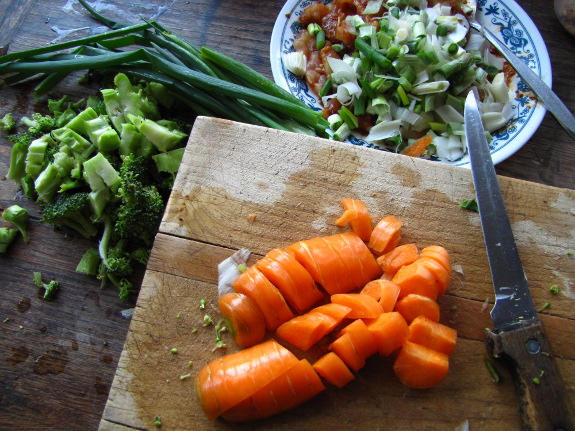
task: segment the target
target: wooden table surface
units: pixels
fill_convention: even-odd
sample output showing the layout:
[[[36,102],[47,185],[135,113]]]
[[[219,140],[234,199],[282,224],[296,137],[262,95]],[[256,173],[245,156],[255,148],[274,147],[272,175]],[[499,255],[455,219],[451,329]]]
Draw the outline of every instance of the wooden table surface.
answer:
[[[121,303],[115,289],[101,289],[98,281],[74,272],[79,256],[93,243],[52,229],[39,221],[39,206],[18,196],[16,184],[6,179],[11,145],[2,137],[0,143],[0,207],[5,208],[17,202],[28,209],[32,217],[29,245],[18,239],[8,254],[0,257],[0,429],[21,430],[57,429],[76,430],[97,429],[130,321],[122,312],[133,307],[134,303]],[[205,45],[231,55],[271,78],[268,49],[274,22],[283,4],[283,0],[260,1],[256,0],[128,1],[106,1],[122,18],[136,22],[138,14],[148,18],[161,10],[160,22],[199,45]],[[88,34],[81,28],[99,26],[72,0],[0,0],[0,46],[10,42],[10,50],[22,50],[50,43],[59,35],[54,30],[80,29],[70,37]],[[575,154],[571,140],[549,113],[530,141],[514,155],[497,166],[498,174],[568,189],[575,189]],[[551,3],[538,0],[516,0],[537,25],[548,48],[553,70],[553,88],[571,110],[575,110],[575,89],[571,81],[575,63],[575,38],[565,32],[556,19]],[[44,108],[45,100],[34,100],[30,85],[13,89],[0,88],[0,117],[9,111],[20,117]],[[40,299],[32,279],[32,271],[41,271],[46,279],[55,278],[61,282],[61,290],[56,300],[49,303]],[[82,88],[71,79],[59,86],[50,97],[57,98],[64,94],[78,97],[89,94],[90,89]]]

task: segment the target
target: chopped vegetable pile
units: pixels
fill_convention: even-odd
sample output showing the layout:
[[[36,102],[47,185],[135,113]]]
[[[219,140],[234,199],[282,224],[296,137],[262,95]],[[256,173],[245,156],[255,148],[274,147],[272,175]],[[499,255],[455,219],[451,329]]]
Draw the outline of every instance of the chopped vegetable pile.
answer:
[[[48,102],[49,114],[23,117],[10,130],[15,132],[7,137],[13,144],[7,177],[20,185],[25,196],[42,206],[42,221],[55,227],[69,229],[86,238],[98,238],[98,248],[89,249],[79,261],[76,271],[96,276],[104,283],[110,282],[118,288],[120,298],[125,301],[135,290],[133,283],[129,280],[137,263],[145,264],[183,154],[188,126],[161,118],[159,99],[171,106],[173,101],[161,84],[140,82],[132,83],[126,74],[115,75],[112,88],[102,89],[101,97],[95,96],[73,104],[67,96]],[[4,210],[3,217],[19,228],[26,242],[29,238],[25,229],[29,218],[27,211],[17,205]]]
[[[481,96],[480,109],[487,134],[502,128],[513,115],[503,59],[493,54],[483,36],[470,31],[465,10],[451,2],[408,0],[377,0],[353,2],[336,0],[328,4],[314,2],[302,12],[298,20],[304,27],[293,43],[294,50],[283,57],[284,65],[295,74],[304,77],[324,107],[324,115],[329,121],[334,140],[346,140],[353,131],[373,145],[410,155],[452,161],[460,159],[466,152],[463,122],[464,97],[471,90]]]
[[[394,216],[385,216],[373,227],[372,218],[362,200],[345,198],[343,202],[344,212],[335,223],[340,226],[351,225],[352,231],[295,242],[284,249],[273,249],[245,270],[232,283],[234,291],[221,293],[218,302],[221,313],[240,350],[219,358],[204,366],[197,375],[195,387],[202,407],[208,419],[222,418],[229,421],[248,421],[270,416],[301,404],[326,389],[326,383],[341,389],[352,381],[370,358],[376,355],[392,358],[394,373],[405,386],[418,389],[428,389],[440,383],[447,376],[450,355],[454,352],[457,335],[455,330],[441,323],[437,298],[445,293],[451,281],[451,264],[449,252],[440,245],[431,245],[420,250],[414,243],[400,244],[403,222]],[[318,357],[309,363],[310,354]],[[307,359],[298,359],[305,353]]]

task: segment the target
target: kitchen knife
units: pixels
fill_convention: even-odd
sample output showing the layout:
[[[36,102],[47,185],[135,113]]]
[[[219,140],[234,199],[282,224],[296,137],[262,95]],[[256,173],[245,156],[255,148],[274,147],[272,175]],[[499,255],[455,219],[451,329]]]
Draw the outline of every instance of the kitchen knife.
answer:
[[[486,331],[486,343],[489,354],[506,362],[513,376],[519,399],[522,430],[550,431],[555,430],[575,431],[575,415],[567,397],[562,378],[541,322],[535,309],[516,245],[486,138],[475,94],[472,90],[468,95],[465,104],[465,130],[479,212],[495,294],[495,304],[491,312],[494,329]]]

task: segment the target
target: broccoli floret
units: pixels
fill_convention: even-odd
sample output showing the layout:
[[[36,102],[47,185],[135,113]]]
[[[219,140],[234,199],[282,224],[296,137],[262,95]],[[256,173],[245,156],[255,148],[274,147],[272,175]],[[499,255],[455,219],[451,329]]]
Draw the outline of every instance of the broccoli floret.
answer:
[[[11,223],[19,230],[22,235],[25,242],[28,242],[29,240],[27,229],[29,221],[29,214],[27,210],[23,208],[18,205],[12,205],[4,210],[2,214],[2,218],[7,221]]]
[[[33,280],[38,287],[44,291],[43,298],[47,300],[55,299],[54,298],[59,287],[59,282],[55,280],[52,280],[47,284],[42,281],[42,276],[40,272],[33,272]]]
[[[43,209],[42,221],[50,224],[57,228],[65,226],[73,229],[86,238],[90,238],[94,236],[98,233],[98,229],[91,220],[91,213],[90,198],[88,192],[79,192],[75,193],[62,193],[57,196],[55,200],[46,204]]]
[[[0,254],[5,254],[8,249],[10,245],[18,234],[18,229],[14,229],[5,227],[0,227]]]
[[[124,159],[124,163],[120,171],[121,184],[117,194],[120,203],[115,214],[115,221],[114,230],[121,238],[132,238],[150,239],[156,232],[163,215],[165,204],[163,198],[156,187],[150,181],[150,174],[140,169],[145,165],[145,159],[137,157],[129,156]]]
[[[5,133],[9,133],[10,132],[15,128],[16,124],[11,113],[7,113],[1,120],[0,118],[0,129],[4,131]]]
[[[26,117],[21,117],[20,123],[28,127],[28,131],[31,135],[36,136],[40,136],[44,134],[48,133],[56,127],[56,121],[54,117],[50,115],[43,116],[42,114],[38,113],[33,113],[32,118]]]

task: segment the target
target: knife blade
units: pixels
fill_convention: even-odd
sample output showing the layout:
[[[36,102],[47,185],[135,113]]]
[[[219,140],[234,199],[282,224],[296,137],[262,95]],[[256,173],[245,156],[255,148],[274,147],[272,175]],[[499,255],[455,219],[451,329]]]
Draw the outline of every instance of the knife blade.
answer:
[[[558,430],[575,431],[575,416],[567,395],[559,368],[550,348],[549,342],[532,300],[527,280],[516,245],[510,222],[491,156],[474,92],[470,91],[466,99],[464,113],[466,138],[479,213],[495,295],[495,302],[491,314],[495,329],[486,331],[486,346],[491,356],[503,360],[509,368],[514,380],[519,400],[522,429],[537,431]]]

